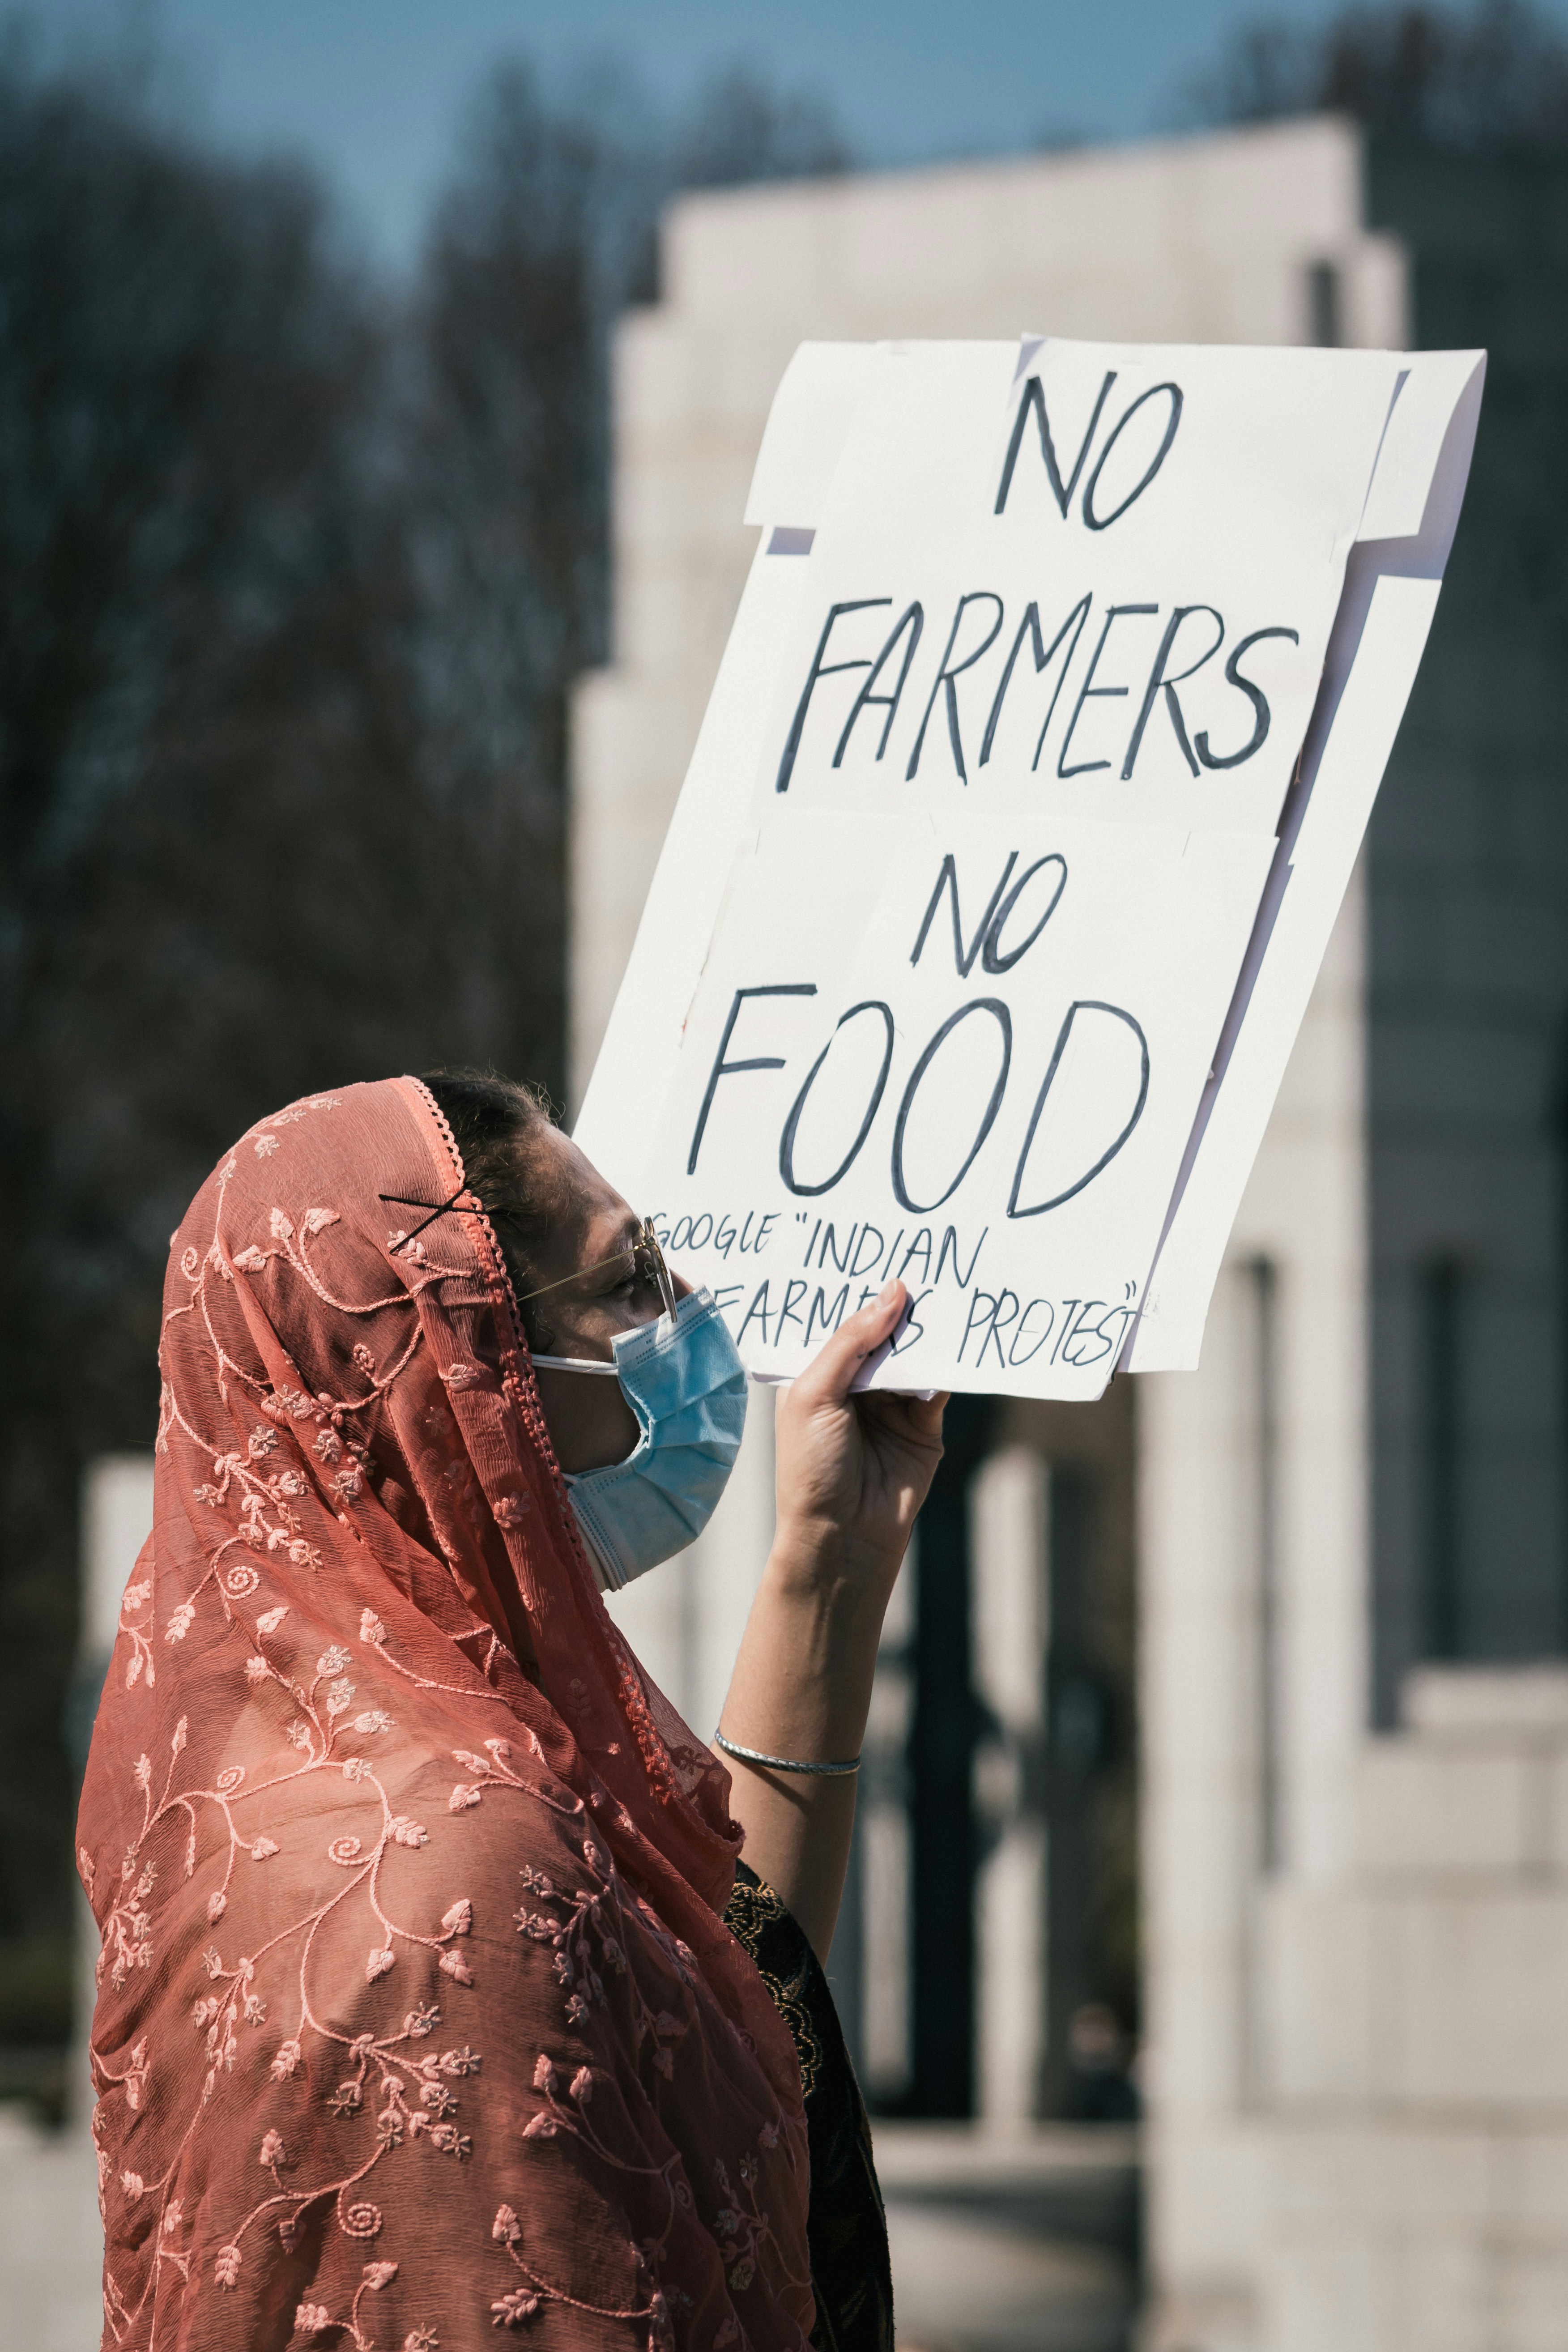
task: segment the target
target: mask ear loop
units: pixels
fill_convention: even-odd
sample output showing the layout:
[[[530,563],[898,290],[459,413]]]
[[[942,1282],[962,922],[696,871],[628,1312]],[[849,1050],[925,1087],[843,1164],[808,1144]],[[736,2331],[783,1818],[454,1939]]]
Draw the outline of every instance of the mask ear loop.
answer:
[[[619,1378],[616,1363],[595,1360],[581,1360],[531,1352],[531,1360],[535,1368],[580,1372],[602,1377]]]

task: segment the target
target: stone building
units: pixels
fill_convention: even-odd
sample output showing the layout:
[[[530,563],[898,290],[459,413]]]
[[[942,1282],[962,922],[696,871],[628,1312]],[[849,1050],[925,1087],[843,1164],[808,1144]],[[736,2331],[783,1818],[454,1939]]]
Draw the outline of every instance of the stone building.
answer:
[[[689,197],[665,222],[662,299],[625,324],[616,354],[615,659],[577,701],[573,825],[574,1054],[579,1088],[593,1063],[754,541],[739,520],[770,396],[797,341],[1056,333],[1130,340],[1489,347],[1491,372],[1468,501],[1423,674],[1235,1233],[1198,1373],[1119,1380],[1095,1408],[959,1403],[947,1463],[896,1603],[877,1696],[854,1880],[833,1968],[867,2077],[884,2113],[974,2117],[994,2135],[1097,2106],[1107,2007],[1142,2041],[1150,2190],[1151,2346],[1173,2352],[1505,2352],[1568,2345],[1568,1680],[1565,1333],[1568,1329],[1568,805],[1560,784],[1568,500],[1568,173],[1373,152],[1347,122],[1321,120],[1126,149]],[[704,1542],[616,1604],[652,1668],[704,1733],[711,1727],[771,1522],[766,1410]]]

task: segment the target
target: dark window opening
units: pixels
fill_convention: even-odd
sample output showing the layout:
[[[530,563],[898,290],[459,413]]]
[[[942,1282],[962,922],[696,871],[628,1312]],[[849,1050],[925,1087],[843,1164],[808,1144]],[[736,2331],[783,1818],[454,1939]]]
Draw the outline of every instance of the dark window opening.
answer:
[[[1256,1429],[1258,1649],[1257,1733],[1258,1750],[1258,1863],[1264,1873],[1275,1872],[1283,1864],[1280,1739],[1280,1636],[1279,1324],[1278,1271],[1273,1260],[1260,1255],[1247,1267],[1252,1287]]]
[[[1422,1650],[1434,1661],[1454,1661],[1464,1655],[1463,1416],[1460,1362],[1464,1291],[1464,1273],[1457,1258],[1445,1255],[1430,1258],[1418,1272],[1420,1468],[1422,1490]]]
[[[1321,261],[1310,265],[1307,275],[1310,341],[1317,347],[1338,348],[1342,341],[1342,299],[1341,273],[1336,263]]]

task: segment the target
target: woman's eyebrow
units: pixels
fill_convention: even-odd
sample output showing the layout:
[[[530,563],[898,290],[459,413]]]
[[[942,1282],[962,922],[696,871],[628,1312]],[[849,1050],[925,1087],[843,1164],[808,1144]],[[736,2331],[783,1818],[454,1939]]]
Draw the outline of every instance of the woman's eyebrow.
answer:
[[[522,1295],[519,1304],[573,1285],[581,1285],[595,1276],[608,1272],[636,1252],[643,1228],[628,1210],[620,1226],[620,1245],[601,1252],[596,1248],[586,1264],[580,1265],[571,1273],[558,1277]]]
[[[640,1229],[634,1219],[629,1219],[620,1229],[619,1236],[606,1236],[607,1247],[595,1244],[586,1263],[579,1267],[575,1279],[584,1281],[597,1275],[608,1276],[632,1255],[636,1248]]]
[[[605,1254],[605,1263],[630,1254],[637,1248],[642,1227],[629,1211],[618,1228],[618,1238],[613,1240]]]

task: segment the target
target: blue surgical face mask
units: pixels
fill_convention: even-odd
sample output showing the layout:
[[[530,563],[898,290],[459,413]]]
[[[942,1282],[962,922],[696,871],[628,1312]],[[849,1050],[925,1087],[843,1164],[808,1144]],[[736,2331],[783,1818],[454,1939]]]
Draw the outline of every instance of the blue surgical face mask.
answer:
[[[566,1477],[574,1511],[602,1591],[618,1589],[685,1549],[703,1531],[723,1491],[741,1444],[747,1406],[747,1375],[711,1292],[700,1288],[680,1300],[676,1313],[616,1338],[614,1364],[536,1354],[532,1361],[542,1368],[616,1376],[639,1424],[639,1442],[625,1461]]]

